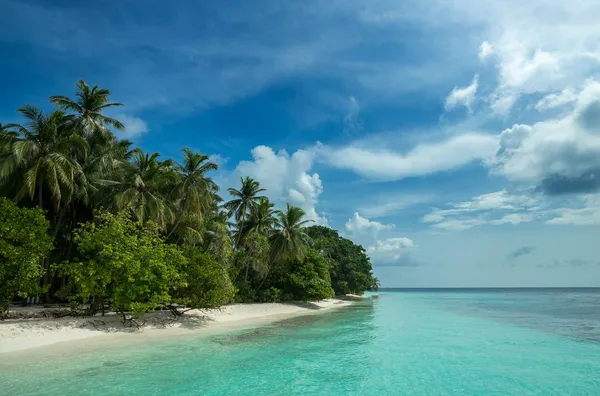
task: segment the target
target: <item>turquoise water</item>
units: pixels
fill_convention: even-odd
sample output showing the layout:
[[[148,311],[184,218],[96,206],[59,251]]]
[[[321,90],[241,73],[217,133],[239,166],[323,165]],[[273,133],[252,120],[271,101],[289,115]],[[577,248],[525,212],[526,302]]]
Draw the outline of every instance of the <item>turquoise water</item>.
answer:
[[[600,395],[600,294],[599,290],[495,291],[453,291],[385,292],[372,302],[359,303],[354,306],[287,320],[260,328],[233,331],[226,334],[185,336],[129,346],[117,342],[92,351],[83,350],[58,358],[50,355],[27,361],[14,358],[9,362],[0,357],[0,395],[11,395],[333,395]]]

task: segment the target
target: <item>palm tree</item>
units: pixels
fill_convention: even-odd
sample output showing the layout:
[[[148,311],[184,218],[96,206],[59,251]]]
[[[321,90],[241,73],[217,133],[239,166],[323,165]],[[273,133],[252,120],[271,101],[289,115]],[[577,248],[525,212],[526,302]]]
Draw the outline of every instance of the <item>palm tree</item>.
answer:
[[[257,195],[267,190],[261,188],[258,182],[251,178],[247,177],[245,178],[241,178],[241,189],[239,190],[232,188],[228,189],[229,194],[235,198],[225,204],[224,208],[228,210],[230,216],[234,216],[236,220],[240,225],[238,228],[240,231],[244,228],[244,224],[248,217],[256,208],[260,200],[267,197]],[[238,232],[238,236],[236,245],[239,246],[241,240],[242,232]]]
[[[0,182],[5,186],[9,183],[14,190],[14,199],[19,201],[28,196],[33,202],[37,198],[38,205],[42,210],[44,206],[45,191],[49,193],[55,211],[52,217],[53,237],[55,241],[65,213],[65,208],[70,202],[73,196],[75,175],[82,169],[75,158],[86,155],[87,145],[81,136],[73,133],[72,124],[73,117],[65,115],[63,111],[56,110],[49,114],[45,114],[35,106],[26,105],[17,110],[29,121],[24,125],[15,125],[11,126],[15,131],[7,131],[5,126],[2,132],[3,154],[0,160]],[[50,285],[49,258],[42,258],[42,265],[44,269],[43,285]],[[47,292],[44,299],[49,302],[49,296]]]
[[[203,212],[209,210],[214,201],[212,194],[219,190],[217,184],[210,178],[205,175],[208,171],[217,171],[218,165],[209,161],[209,156],[197,153],[188,148],[182,149],[184,157],[183,164],[175,164],[175,169],[178,173],[180,178],[180,183],[174,191],[175,198],[179,198],[179,216],[168,237],[177,229],[184,215],[190,211],[199,215]]]
[[[26,125],[14,125],[15,132],[2,131],[5,154],[0,161],[0,182],[4,183],[19,180],[21,186],[16,190],[15,199],[19,201],[26,196],[33,200],[36,193],[39,207],[44,208],[44,191],[48,192],[56,208],[60,207],[62,203],[68,203],[72,197],[74,176],[80,169],[79,165],[73,158],[78,154],[84,153],[87,147],[86,142],[79,136],[73,133],[71,126],[72,117],[59,110],[46,114],[36,107],[31,105],[26,105],[17,110],[29,121]]]
[[[51,96],[50,101],[61,108],[72,112],[76,114],[75,121],[79,129],[85,136],[98,133],[106,138],[114,138],[113,134],[108,132],[108,126],[119,130],[125,130],[125,126],[120,121],[103,115],[101,112],[110,107],[123,106],[123,104],[116,102],[110,102],[108,98],[110,94],[110,90],[106,89],[100,89],[97,84],[92,87],[86,84],[84,80],[80,79],[76,85],[78,91],[74,94],[78,97],[74,100],[64,96]]]
[[[245,227],[238,229],[238,239],[244,238],[244,244],[246,244],[246,238],[251,237],[254,232],[268,237],[270,235],[277,220],[274,215],[277,212],[273,209],[274,205],[266,198],[260,198],[254,210],[250,215]],[[252,242],[247,256],[244,281],[247,281],[251,258],[254,251],[254,245]]]
[[[247,233],[258,232],[264,235],[269,236],[274,227],[277,222],[277,220],[275,216],[276,212],[273,208],[274,204],[271,203],[268,198],[260,198],[255,209],[251,215],[248,222],[247,230],[243,231]]]
[[[273,260],[282,259],[284,260],[291,259],[303,260],[306,254],[306,248],[310,238],[304,231],[304,226],[313,220],[301,220],[305,215],[305,211],[288,203],[285,212],[281,211],[276,212],[278,216],[276,229],[270,238],[272,251],[272,256]]]
[[[172,190],[177,184],[177,174],[171,166],[171,161],[158,161],[159,153],[148,154],[137,148],[133,151],[131,163],[120,171],[122,177],[117,181],[105,180],[101,181],[109,190],[109,199],[113,200],[111,206],[119,210],[130,209],[140,223],[144,223],[149,220],[155,221],[163,231],[173,217],[173,212],[168,203],[167,192]]]

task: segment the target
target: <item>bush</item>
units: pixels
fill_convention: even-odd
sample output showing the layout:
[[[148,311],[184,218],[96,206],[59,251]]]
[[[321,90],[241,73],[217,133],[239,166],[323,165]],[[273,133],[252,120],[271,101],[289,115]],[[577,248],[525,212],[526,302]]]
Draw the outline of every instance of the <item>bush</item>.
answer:
[[[125,317],[125,312],[129,312],[134,316],[138,316],[149,310],[171,302],[169,291],[185,285],[177,269],[185,266],[187,260],[177,246],[164,243],[158,236],[158,228],[151,223],[143,226],[133,222],[126,214],[99,214],[95,222],[86,223],[76,231],[75,240],[77,244],[80,262],[64,263],[61,267],[64,273],[69,276],[76,292],[76,296],[84,302],[92,300],[91,314],[108,303]]]
[[[8,311],[10,303],[15,297],[25,298],[33,294],[37,294],[43,291],[39,286],[39,281],[43,273],[42,258],[48,255],[53,246],[52,239],[48,234],[49,223],[40,209],[36,208],[30,209],[17,207],[13,202],[5,198],[0,198],[0,312]]]
[[[181,270],[181,275],[184,286],[175,290],[172,294],[177,302],[187,305],[192,308],[204,309],[207,308],[215,308],[231,302],[235,294],[235,290],[223,266],[213,258],[197,248],[192,248],[186,253],[187,261]]]
[[[328,263],[316,250],[309,249],[305,260],[296,262],[289,276],[289,292],[293,295],[293,299],[306,301],[313,300],[319,300],[333,297],[334,291],[331,286]]]

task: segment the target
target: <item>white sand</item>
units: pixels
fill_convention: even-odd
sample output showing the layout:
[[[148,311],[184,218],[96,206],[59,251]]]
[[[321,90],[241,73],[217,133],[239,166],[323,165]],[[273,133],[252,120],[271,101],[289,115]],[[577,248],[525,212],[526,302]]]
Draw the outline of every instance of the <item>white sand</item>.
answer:
[[[135,329],[124,327],[119,316],[112,314],[104,317],[82,318],[8,320],[0,322],[0,354],[4,353],[24,350],[63,342],[86,339],[91,337],[106,336],[127,333],[142,333],[150,330],[171,335],[176,335],[181,333],[206,329],[228,328],[236,326],[251,325],[260,321],[267,322],[294,316],[318,312],[326,309],[346,306],[352,303],[337,298],[317,302],[302,304],[267,303],[261,304],[236,304],[225,306],[219,309],[202,311],[196,310],[187,313],[179,319],[175,321],[170,313],[164,312],[149,314],[141,318],[139,322],[146,322],[141,329]],[[23,312],[38,310],[40,308],[19,308]]]

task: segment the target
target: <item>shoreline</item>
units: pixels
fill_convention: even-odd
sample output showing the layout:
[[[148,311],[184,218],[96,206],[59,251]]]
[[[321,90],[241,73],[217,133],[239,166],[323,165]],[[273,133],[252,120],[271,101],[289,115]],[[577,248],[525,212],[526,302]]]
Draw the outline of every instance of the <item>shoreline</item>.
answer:
[[[266,303],[232,304],[220,308],[207,310],[192,310],[175,320],[170,312],[164,311],[143,315],[139,320],[142,325],[139,329],[124,326],[119,315],[111,314],[106,316],[20,319],[8,319],[0,322],[0,354],[18,354],[51,346],[61,347],[72,344],[106,341],[119,337],[146,338],[151,336],[162,337],[219,332],[258,325],[265,325],[288,318],[321,312],[334,308],[346,307],[359,300],[371,298],[367,296],[342,296],[337,298],[307,303]],[[41,312],[41,308],[16,308],[23,312],[37,310]]]

